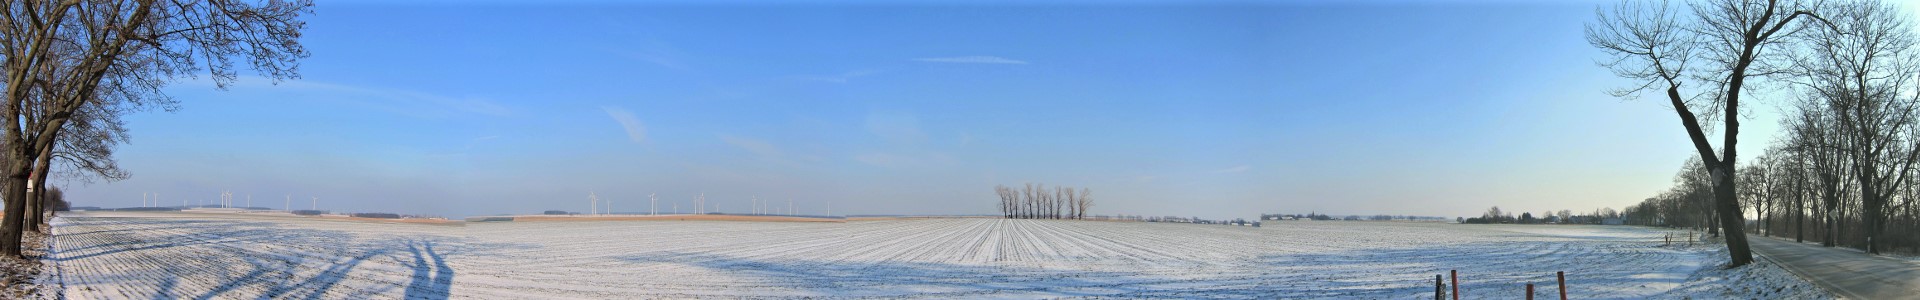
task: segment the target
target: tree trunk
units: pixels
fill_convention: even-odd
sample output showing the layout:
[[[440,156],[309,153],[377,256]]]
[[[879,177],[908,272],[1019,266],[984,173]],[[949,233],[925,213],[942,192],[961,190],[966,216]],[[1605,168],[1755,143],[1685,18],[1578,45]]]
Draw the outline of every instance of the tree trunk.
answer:
[[[49,175],[50,163],[53,152],[49,149],[38,152],[45,154],[39,156],[31,174],[30,182],[32,182],[29,205],[34,209],[28,211],[32,214],[28,217],[25,231],[40,232],[40,225],[46,223],[47,209],[46,205],[47,183],[46,179]]]
[[[1767,190],[1766,196],[1758,201],[1759,213],[1759,225],[1764,237],[1771,237],[1773,229],[1770,222],[1772,214],[1778,209],[1777,204],[1773,203],[1774,197],[1772,196],[1777,196],[1774,190]],[[1778,185],[1777,178],[1769,178],[1774,182],[1770,182],[1770,188]]]
[[[10,200],[5,203],[4,222],[0,222],[0,255],[18,258],[22,258],[23,220],[25,216],[27,168],[26,153],[24,145],[7,145],[8,151],[7,155],[8,167],[5,171],[5,187],[0,196]]]
[[[1863,210],[1862,217],[1864,238],[1863,242],[1866,253],[1879,254],[1878,245],[1884,241],[1880,234],[1882,229],[1883,208],[1880,204],[1883,200],[1869,192],[1862,200]]]
[[[1839,221],[1836,216],[1836,203],[1830,202],[1825,208],[1824,216],[1825,220],[1823,229],[1825,230],[1824,237],[1822,245],[1826,247],[1833,247],[1838,245],[1838,240],[1840,231],[1839,226]],[[1837,200],[1830,200],[1837,202]]]
[[[1805,216],[1804,197],[1804,193],[1797,193],[1794,200],[1794,205],[1795,209],[1793,212],[1795,221],[1795,237],[1796,243],[1804,243],[1804,238]]]
[[[1741,227],[1744,218],[1738,203],[1733,176],[1733,156],[1728,155],[1725,162],[1714,171],[1715,193],[1717,212],[1720,216],[1721,225],[1731,258],[1730,266],[1745,266],[1753,260],[1746,238]]]
[[[30,186],[26,197],[27,198],[23,222],[23,231],[30,232],[39,232],[39,225],[42,221],[40,216],[44,213],[44,200],[40,189],[35,188],[40,183],[30,180]]]

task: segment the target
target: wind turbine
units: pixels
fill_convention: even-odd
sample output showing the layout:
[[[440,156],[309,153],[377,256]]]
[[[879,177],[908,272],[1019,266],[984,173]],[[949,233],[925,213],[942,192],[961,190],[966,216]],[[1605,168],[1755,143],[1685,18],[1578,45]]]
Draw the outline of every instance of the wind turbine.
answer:
[[[315,210],[317,210],[317,201],[318,197],[316,196],[312,196],[312,205],[310,209]]]
[[[247,207],[249,208],[253,207],[251,205],[251,197],[250,193],[248,194],[247,195]]]
[[[650,215],[657,215],[657,199],[654,192],[649,194],[650,202]]]
[[[285,206],[287,211],[291,213],[290,202],[291,197],[290,199],[291,194],[290,193],[286,194],[286,202]]]
[[[148,192],[143,192],[142,199],[141,198],[142,203],[139,206],[144,207],[148,206]]]
[[[598,206],[598,202],[597,197],[594,193],[590,191],[589,200],[590,198],[590,211],[589,215],[597,214]]]

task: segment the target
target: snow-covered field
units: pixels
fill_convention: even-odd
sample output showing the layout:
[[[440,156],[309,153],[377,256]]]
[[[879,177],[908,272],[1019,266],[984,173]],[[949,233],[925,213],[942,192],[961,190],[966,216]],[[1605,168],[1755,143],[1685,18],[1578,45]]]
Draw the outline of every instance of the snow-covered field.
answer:
[[[474,223],[463,227],[360,223],[259,216],[203,216],[145,213],[72,213],[56,220],[52,258],[68,298],[465,298],[498,299],[551,298],[835,297],[1014,298],[1094,296],[1240,298],[1432,298],[1434,275],[1460,270],[1464,299],[1522,299],[1525,283],[1535,283],[1539,297],[1555,296],[1554,271],[1566,271],[1570,297],[1584,299],[1697,298],[1831,298],[1824,292],[1765,262],[1738,269],[1720,270],[1724,255],[1710,246],[1662,246],[1662,230],[1619,226],[1521,226],[1367,222],[1273,222],[1263,228],[1176,224],[978,219],[938,219],[835,223],[645,222]]]

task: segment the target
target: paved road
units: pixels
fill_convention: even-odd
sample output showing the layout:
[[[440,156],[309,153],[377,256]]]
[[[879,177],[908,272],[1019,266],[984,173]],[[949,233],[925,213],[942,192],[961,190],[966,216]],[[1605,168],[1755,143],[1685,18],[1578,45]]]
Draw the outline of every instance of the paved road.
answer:
[[[1772,260],[1802,277],[1843,297],[1854,299],[1913,299],[1920,296],[1920,263],[1871,255],[1845,249],[1829,248],[1752,235],[1749,240],[1754,251]]]

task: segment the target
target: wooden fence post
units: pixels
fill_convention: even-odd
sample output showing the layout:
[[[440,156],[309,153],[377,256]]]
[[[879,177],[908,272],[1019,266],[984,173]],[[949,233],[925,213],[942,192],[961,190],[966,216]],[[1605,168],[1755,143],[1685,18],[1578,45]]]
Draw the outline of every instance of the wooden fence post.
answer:
[[[1444,295],[1444,283],[1442,277],[1442,275],[1436,274],[1435,279],[1435,289],[1434,300],[1445,300]]]
[[[1526,297],[1524,297],[1528,300],[1533,300],[1534,292],[1534,285],[1530,283],[1526,285]]]
[[[1556,273],[1558,281],[1560,296],[1560,300],[1567,300],[1566,292],[1567,293],[1566,281],[1564,277],[1564,271],[1560,271]]]
[[[1450,275],[1452,286],[1452,291],[1451,295],[1453,300],[1459,300],[1459,285],[1458,281],[1457,270],[1451,270]]]

